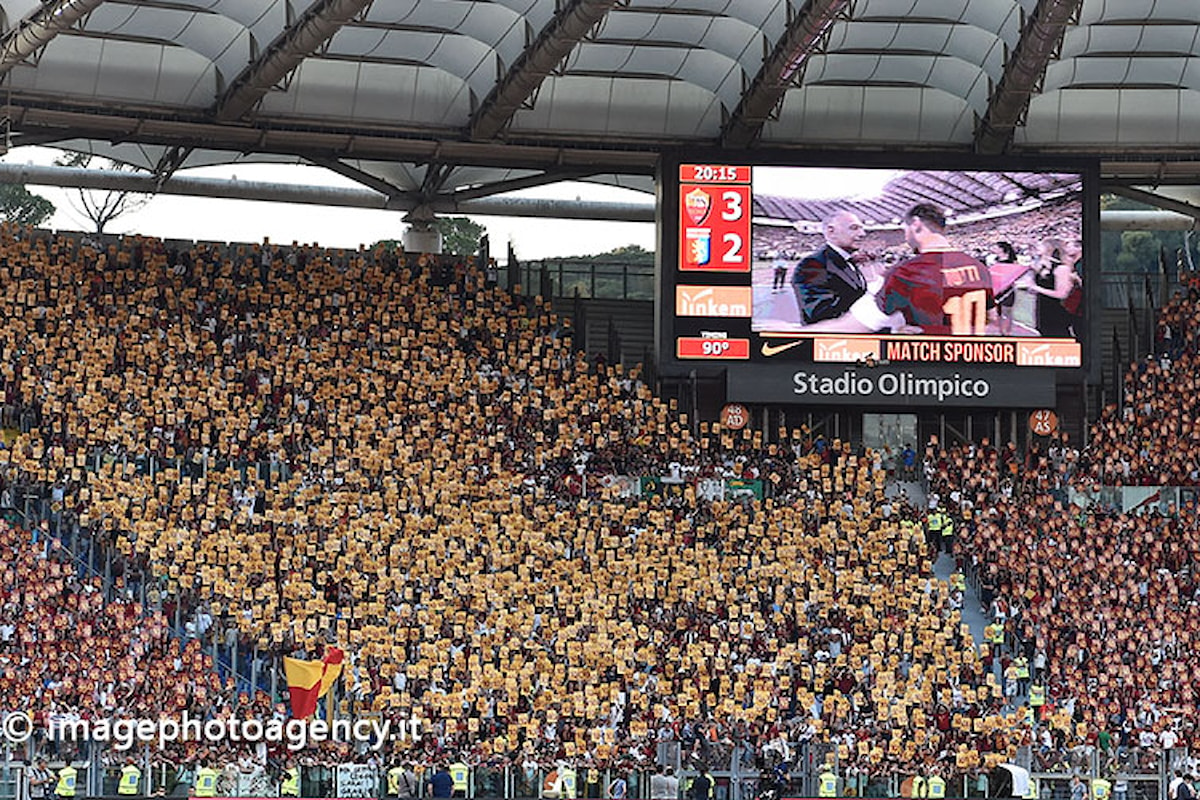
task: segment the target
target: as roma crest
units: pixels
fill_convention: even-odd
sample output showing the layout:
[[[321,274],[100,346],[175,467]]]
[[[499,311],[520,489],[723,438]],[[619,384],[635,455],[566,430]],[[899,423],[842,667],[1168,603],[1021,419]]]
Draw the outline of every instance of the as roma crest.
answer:
[[[697,225],[702,224],[710,214],[712,203],[710,195],[700,188],[696,188],[685,196],[685,209],[690,219]]]

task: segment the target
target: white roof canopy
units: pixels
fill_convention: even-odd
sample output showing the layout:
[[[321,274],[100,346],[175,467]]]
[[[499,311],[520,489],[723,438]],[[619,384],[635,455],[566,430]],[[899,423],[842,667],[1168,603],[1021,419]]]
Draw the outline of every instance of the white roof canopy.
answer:
[[[243,161],[304,161],[328,167],[396,197],[431,199],[468,188],[476,195],[567,178],[599,180],[649,190],[657,153],[665,147],[698,146],[1096,154],[1110,181],[1200,183],[1200,2],[1192,0],[401,0],[0,0],[4,37],[0,63],[13,146],[32,142],[94,152],[167,175],[180,168]]]

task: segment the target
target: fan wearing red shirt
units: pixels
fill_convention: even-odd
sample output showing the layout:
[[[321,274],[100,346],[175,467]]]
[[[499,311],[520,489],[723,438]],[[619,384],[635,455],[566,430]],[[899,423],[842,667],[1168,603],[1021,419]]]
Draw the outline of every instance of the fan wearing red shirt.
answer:
[[[920,327],[925,334],[981,335],[986,332],[989,309],[994,307],[991,275],[986,265],[969,255],[953,248],[945,235],[945,218],[939,209],[927,204],[919,204],[911,209],[905,217],[905,240],[918,254],[894,268],[887,276],[876,298],[879,311],[887,316],[900,311],[909,326]]]
[[[984,335],[994,307],[992,280],[987,266],[977,259],[953,247],[945,235],[946,221],[943,212],[930,204],[918,204],[909,210],[904,219],[905,239],[917,255],[891,269],[876,295],[863,295],[843,317],[828,321],[828,330],[832,332],[870,332],[890,328],[893,332],[962,335]],[[825,323],[817,323],[804,330],[816,330]]]

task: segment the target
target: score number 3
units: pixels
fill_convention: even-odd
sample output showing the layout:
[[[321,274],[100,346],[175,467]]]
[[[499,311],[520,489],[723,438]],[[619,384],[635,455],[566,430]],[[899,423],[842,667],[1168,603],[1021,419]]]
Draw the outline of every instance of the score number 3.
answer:
[[[944,302],[942,310],[950,317],[951,335],[982,335],[986,333],[987,314],[986,316],[987,290],[979,289],[966,292],[948,299]]]
[[[722,219],[727,222],[737,222],[743,218],[744,212],[741,194],[735,191],[727,191],[722,194],[722,198],[725,204],[725,208],[721,215]],[[739,234],[730,232],[725,234],[722,239],[727,248],[723,258],[723,263],[742,263],[744,259],[742,254],[743,240]]]

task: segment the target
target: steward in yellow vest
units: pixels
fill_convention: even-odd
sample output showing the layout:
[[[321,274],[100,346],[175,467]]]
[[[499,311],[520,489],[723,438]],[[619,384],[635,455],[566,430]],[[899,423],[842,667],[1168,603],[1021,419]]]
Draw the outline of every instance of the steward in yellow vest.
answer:
[[[572,800],[577,797],[577,775],[575,770],[569,766],[565,766],[560,770],[562,791],[561,796],[564,800]]]
[[[131,760],[122,768],[118,788],[118,794],[124,796],[133,796],[137,794],[141,776],[141,771]]]
[[[453,783],[453,797],[466,797],[469,784],[469,777],[470,771],[468,765],[460,760],[453,763],[449,766],[449,770]]]
[[[196,773],[195,786],[195,797],[214,797],[216,794],[216,784],[219,773],[218,771],[208,766],[206,762],[202,762]]]
[[[953,519],[949,516],[943,515],[944,520],[941,530],[941,546],[944,552],[948,554],[952,553],[953,544],[955,532]]]
[[[288,766],[284,771],[280,787],[280,793],[281,797],[300,797],[300,772],[298,767],[293,763]]]
[[[985,637],[994,649],[993,655],[998,656],[1000,648],[1004,642],[1004,626],[998,621],[994,621],[985,627]]]
[[[76,794],[76,783],[77,771],[69,763],[59,770],[57,783],[55,789],[55,796],[62,798],[73,798]]]
[[[404,766],[398,765],[389,769],[386,774],[387,788],[387,795],[390,797],[397,797],[400,793],[401,784],[404,773]]]
[[[818,797],[825,798],[837,797],[838,781],[838,776],[827,767],[819,776],[818,781]]]

